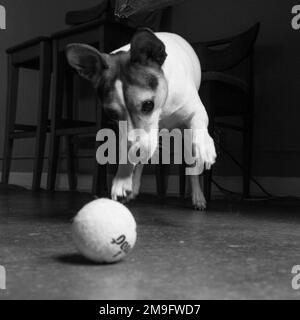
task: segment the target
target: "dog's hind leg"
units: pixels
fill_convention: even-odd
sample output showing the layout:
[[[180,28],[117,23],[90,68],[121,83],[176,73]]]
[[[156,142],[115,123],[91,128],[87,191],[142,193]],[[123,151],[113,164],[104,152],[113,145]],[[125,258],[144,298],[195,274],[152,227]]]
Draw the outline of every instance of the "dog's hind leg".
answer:
[[[205,210],[206,208],[206,200],[202,191],[200,184],[199,177],[200,179],[199,175],[192,175],[190,176],[189,176],[191,187],[191,193],[192,203],[195,209],[198,210]]]

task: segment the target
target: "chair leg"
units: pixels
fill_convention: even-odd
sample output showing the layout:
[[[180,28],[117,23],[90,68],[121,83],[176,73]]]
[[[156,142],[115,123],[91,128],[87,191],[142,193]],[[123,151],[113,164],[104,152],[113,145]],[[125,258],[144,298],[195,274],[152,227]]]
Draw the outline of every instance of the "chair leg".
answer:
[[[169,166],[160,163],[155,166],[156,181],[157,189],[157,193],[160,198],[164,198],[166,196],[167,190],[167,181],[169,173]]]
[[[41,43],[40,65],[39,88],[39,97],[37,125],[37,131],[35,151],[35,155],[33,175],[32,190],[36,191],[40,189],[41,178],[43,169],[43,164],[47,132],[47,128],[49,107],[50,94],[51,78],[51,66],[52,62],[51,59],[52,55],[51,50],[51,45],[46,42]]]
[[[47,191],[54,191],[55,187],[57,169],[59,153],[60,137],[56,133],[56,129],[58,128],[62,113],[63,99],[63,86],[64,82],[63,80],[64,74],[63,70],[64,66],[63,60],[61,55],[59,52],[57,42],[53,41],[53,93],[51,116],[50,144],[49,149],[48,169],[47,186]]]
[[[77,186],[76,168],[75,159],[76,158],[75,154],[74,145],[74,141],[73,136],[67,136],[65,138],[66,142],[66,146],[67,166],[67,170],[69,186],[69,189],[72,191],[76,190]]]
[[[179,190],[180,196],[183,200],[185,198],[186,194],[186,171],[185,152],[185,140],[183,137],[182,142],[182,162],[179,167]]]
[[[200,93],[202,100],[204,103],[208,115],[209,121],[209,125],[208,130],[213,139],[215,139],[214,133],[215,125],[215,107],[213,102],[214,92],[213,88],[211,83],[207,82],[206,82],[202,84],[201,88]],[[203,174],[203,191],[206,201],[209,202],[211,201],[212,178],[213,171],[212,168],[209,170],[205,170]]]
[[[212,169],[208,170],[203,173],[203,190],[205,198],[207,202],[211,201],[211,194],[212,176]]]
[[[170,166],[165,164],[163,164],[163,157],[162,144],[162,140],[160,140],[159,143],[159,164],[155,165],[156,184],[157,188],[157,193],[160,198],[164,198],[166,195],[168,186],[168,182],[169,170]]]
[[[96,140],[95,145],[95,151],[94,149],[95,155],[94,168],[93,179],[92,192],[94,195],[101,196],[105,195],[107,191],[107,172],[108,166],[106,165],[99,165],[97,161],[96,160],[96,153],[98,148],[100,144]],[[97,100],[95,104],[96,106],[96,122],[97,130],[99,130],[107,125],[105,123],[105,118],[102,113],[102,109]],[[99,31],[99,43],[98,50],[103,53],[105,49],[103,43],[104,45],[104,28],[100,28]]]
[[[184,163],[183,162],[180,166],[179,171],[179,176],[180,192],[180,196],[181,198],[185,198],[186,192],[186,176],[185,171],[186,173],[186,167]]]
[[[93,180],[92,193],[95,195],[99,196],[103,196],[107,191],[107,165],[99,165],[97,161],[96,160],[96,153],[99,146],[99,142],[95,141],[95,156],[94,167]],[[105,127],[105,121],[103,116],[102,115],[102,108],[98,105],[100,104],[96,103],[96,125],[98,130],[99,130],[104,127]]]
[[[2,168],[2,183],[8,184],[9,180],[9,176],[11,163],[11,159],[13,146],[13,140],[10,136],[14,129],[15,120],[16,116],[17,100],[18,91],[19,69],[12,64],[11,56],[9,54],[8,59],[8,64],[7,97],[6,123],[4,143],[3,161]]]
[[[250,183],[252,164],[252,137],[253,131],[252,127],[253,127],[251,115],[246,115],[244,119],[244,124],[243,145],[243,168],[244,166],[243,173],[243,197],[247,199],[250,195]]]
[[[73,140],[74,142],[73,136],[66,135],[68,136],[65,137],[66,141],[66,146],[67,166],[67,170],[69,185],[69,189],[72,190],[76,190],[77,186],[76,167],[76,162],[75,164],[76,159]],[[73,86],[74,82],[73,75],[68,69],[66,72],[66,98],[67,104],[66,108],[67,114],[67,119],[73,119],[73,118],[74,98],[73,100],[74,90]]]

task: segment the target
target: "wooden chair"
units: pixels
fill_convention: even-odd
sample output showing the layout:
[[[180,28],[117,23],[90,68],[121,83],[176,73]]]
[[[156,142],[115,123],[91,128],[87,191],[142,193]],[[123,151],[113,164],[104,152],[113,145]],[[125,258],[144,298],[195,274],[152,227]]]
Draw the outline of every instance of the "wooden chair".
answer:
[[[8,59],[7,99],[6,124],[4,143],[3,163],[2,172],[2,183],[8,184],[9,179],[14,139],[36,138],[36,142],[34,162],[33,173],[32,189],[37,191],[40,187],[41,177],[42,172],[45,146],[47,131],[49,128],[48,116],[51,78],[52,64],[52,52],[50,39],[46,37],[40,37],[10,48],[6,51]],[[19,70],[22,68],[39,71],[39,93],[37,123],[36,125],[20,124],[16,122],[16,117],[18,97],[19,75]],[[24,104],[22,107],[25,108]]]
[[[137,29],[131,25],[134,21],[128,20],[128,25],[116,22],[104,15],[100,15],[100,18],[96,19],[103,8],[97,6],[94,11],[90,9],[79,12],[68,13],[66,17],[68,23],[76,23],[72,27],[54,34],[51,36],[53,48],[53,83],[51,115],[50,145],[48,165],[48,170],[47,189],[51,191],[55,190],[55,185],[59,153],[60,137],[67,137],[67,145],[69,156],[68,173],[70,189],[76,189],[76,179],[74,159],[74,149],[72,141],[74,136],[85,135],[95,135],[100,128],[107,125],[100,106],[96,106],[96,117],[94,122],[80,121],[74,120],[73,109],[74,100],[73,79],[74,74],[66,63],[65,54],[65,49],[68,44],[73,43],[85,43],[93,46],[97,48],[102,52],[109,52],[130,42],[132,36]],[[107,166],[103,165],[98,165],[95,160],[94,167],[92,193],[98,195],[102,195],[106,193],[107,189]],[[152,25],[157,29],[161,23],[163,30],[167,29],[166,23],[171,22],[171,9],[167,8],[156,15],[152,13],[147,21],[141,21],[148,26]],[[66,118],[63,118],[63,99],[64,89],[66,92]],[[92,17],[93,21],[81,23],[80,22]],[[99,143],[95,141],[95,156]],[[68,125],[65,124],[67,120]]]
[[[59,151],[60,137],[67,136],[70,140],[74,135],[91,134],[95,135],[100,128],[104,126],[102,112],[100,106],[96,107],[96,118],[94,123],[72,121],[72,112],[73,106],[72,95],[73,97],[72,79],[73,75],[66,63],[65,54],[65,49],[68,44],[78,42],[89,44],[95,46],[102,52],[109,52],[123,45],[129,43],[136,29],[123,24],[106,21],[101,18],[88,23],[78,25],[52,35],[53,51],[53,88],[52,111],[52,117],[50,137],[50,147],[48,173],[47,190],[55,190],[55,183]],[[95,165],[93,177],[93,185],[92,190],[93,194],[100,195],[106,193],[106,187],[107,170],[106,166],[98,165],[95,160]],[[62,126],[63,120],[62,116],[64,84],[66,85],[67,99],[67,113],[70,121],[68,127]],[[71,189],[76,189],[75,168],[74,164],[70,163],[68,167],[69,184]],[[100,143],[95,142],[95,155]]]
[[[202,71],[202,84],[199,92],[202,100],[207,110],[210,120],[209,132],[214,136],[214,130],[218,128],[223,128],[240,132],[243,136],[243,197],[249,197],[250,189],[250,182],[252,163],[252,138],[253,122],[254,100],[254,91],[253,62],[254,44],[261,24],[257,23],[246,31],[238,35],[224,39],[214,41],[193,43],[193,46],[200,59]],[[208,202],[211,197],[211,192],[212,170],[204,172],[204,193]],[[244,123],[240,126],[234,125],[226,122],[226,117],[241,117]],[[185,192],[185,180],[184,171],[181,167],[180,174],[180,192],[182,196]]]
[[[102,126],[102,113],[100,107],[96,107],[96,118],[94,122],[80,121],[73,120],[73,74],[66,61],[65,54],[65,49],[68,44],[78,42],[89,44],[99,48],[100,51],[107,52],[113,49],[113,42],[116,37],[116,32],[118,32],[118,39],[125,44],[134,31],[125,27],[120,30],[118,26],[105,22],[101,19],[94,21],[67,29],[52,35],[53,53],[53,75],[52,108],[50,138],[50,142],[47,189],[51,191],[55,190],[55,185],[59,152],[60,138],[64,136],[70,141],[66,145],[70,147],[73,145],[71,141],[74,136],[91,134],[95,135]],[[106,189],[106,167],[98,165],[95,160],[94,176],[93,179],[93,194],[103,194]],[[73,155],[68,166],[68,173],[70,189],[76,189],[76,179],[74,159]],[[66,104],[66,114],[69,125],[67,127],[64,125],[65,121],[63,117],[63,100],[64,90],[66,90],[67,103]],[[95,143],[95,154],[98,147],[98,143]],[[68,150],[72,154],[74,150]]]

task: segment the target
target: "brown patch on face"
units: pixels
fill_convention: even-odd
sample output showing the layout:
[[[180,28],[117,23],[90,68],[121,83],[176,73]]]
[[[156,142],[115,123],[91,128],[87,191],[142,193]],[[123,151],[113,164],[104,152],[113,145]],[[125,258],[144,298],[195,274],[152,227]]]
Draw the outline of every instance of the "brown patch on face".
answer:
[[[133,64],[127,63],[129,64],[125,65],[122,74],[123,82],[128,86],[136,86],[145,89],[151,89],[149,90],[155,91],[158,85],[158,78],[159,70],[156,69],[158,68],[144,67],[137,64]]]
[[[131,63],[130,58],[130,54],[127,52],[119,52],[119,53],[109,55],[109,66],[108,68],[101,78],[96,89],[97,91],[97,95],[103,107],[109,118],[116,120],[126,120],[129,116],[135,118],[140,112],[142,102],[148,100],[155,101],[156,92],[159,86],[160,79],[163,75],[157,65],[149,66],[142,66],[135,63]],[[139,122],[137,118],[133,123]]]

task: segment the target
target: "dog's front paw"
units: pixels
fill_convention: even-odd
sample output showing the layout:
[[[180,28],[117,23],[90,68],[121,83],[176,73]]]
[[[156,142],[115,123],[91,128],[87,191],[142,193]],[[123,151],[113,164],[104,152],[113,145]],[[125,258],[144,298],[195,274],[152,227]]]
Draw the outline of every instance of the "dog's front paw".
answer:
[[[195,210],[199,210],[202,211],[206,209],[206,201],[202,191],[200,190],[202,189],[197,189],[199,190],[193,190],[192,193],[192,203]]]
[[[124,203],[129,201],[131,199],[132,191],[133,191],[132,184],[132,177],[122,178],[115,177],[112,184],[111,198],[116,201],[120,201]]]
[[[196,158],[200,160],[200,161],[203,165],[205,169],[209,170],[214,163],[215,163],[216,157],[216,152],[214,142],[212,138],[210,136],[207,130],[198,130],[197,135],[194,140],[193,145]]]

